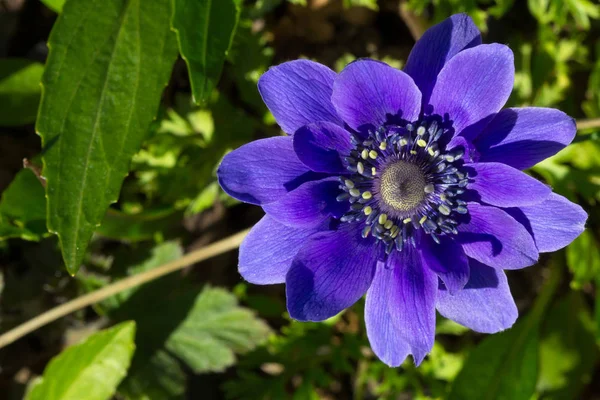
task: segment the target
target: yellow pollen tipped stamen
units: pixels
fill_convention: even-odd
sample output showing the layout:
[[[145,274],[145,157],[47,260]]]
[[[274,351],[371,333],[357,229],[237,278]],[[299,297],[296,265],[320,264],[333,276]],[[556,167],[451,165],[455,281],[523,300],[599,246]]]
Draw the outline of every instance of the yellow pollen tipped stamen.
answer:
[[[361,153],[361,157],[366,160],[367,159],[369,155],[369,151],[367,149],[363,149]]]
[[[427,220],[427,216],[423,216],[419,221],[419,225],[420,223],[421,225]]]
[[[425,146],[426,148],[427,142],[425,140],[421,139],[417,140],[417,146],[424,148]]]
[[[417,135],[421,136],[425,134],[425,127],[421,126],[417,129]]]
[[[372,159],[376,159],[378,155],[378,154],[375,150],[371,150],[369,153],[369,157]]]
[[[363,209],[364,214],[368,216],[369,215],[372,213],[372,207],[368,206]]]
[[[379,224],[384,225],[387,221],[387,215],[385,214],[381,214],[378,219]]]
[[[443,193],[439,195],[440,199],[440,200],[445,201],[446,201],[447,197],[445,193]]]
[[[362,162],[358,162],[357,165],[357,169],[358,173],[362,174],[364,171],[364,164],[363,166]]]
[[[431,147],[429,148],[428,149],[428,153],[432,156],[436,155],[435,154],[435,150]]]
[[[424,192],[429,194],[434,192],[435,188],[433,184],[429,183],[431,184],[427,184],[424,188]]]
[[[404,138],[400,139],[399,142],[400,146],[404,146],[408,144],[408,141]]]
[[[417,154],[417,151],[416,150],[412,150],[411,149],[410,154],[415,155]]]
[[[348,187],[350,189],[354,188],[354,182],[348,179],[346,179],[344,183],[345,183],[346,187]]]
[[[356,197],[360,196],[360,194],[361,194],[359,190],[355,188],[351,189],[350,188],[349,192],[351,196]]]
[[[386,150],[387,146],[387,142],[381,142],[379,146],[380,150]]]
[[[450,208],[444,204],[443,204],[439,206],[438,209],[442,214],[448,216],[451,212]]]
[[[391,230],[390,233],[391,238],[395,238],[398,234],[400,229],[397,225],[394,225]]]
[[[377,173],[377,169],[374,167],[372,167],[371,172],[374,177]]]
[[[394,227],[393,221],[391,220],[387,220],[384,225],[384,228],[389,230],[390,229],[391,229],[393,225]]]
[[[411,222],[413,220],[410,218],[405,218],[402,222],[405,224],[407,224]]]
[[[362,193],[362,198],[367,200],[372,198],[372,196],[371,192],[367,191],[366,191]]]

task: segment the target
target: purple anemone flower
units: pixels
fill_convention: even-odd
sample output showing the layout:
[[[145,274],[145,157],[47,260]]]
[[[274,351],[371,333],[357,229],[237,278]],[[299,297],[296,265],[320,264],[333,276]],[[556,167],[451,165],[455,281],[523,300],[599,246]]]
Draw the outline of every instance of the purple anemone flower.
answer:
[[[254,141],[226,155],[217,172],[221,187],[234,198],[261,206],[267,214],[251,231],[240,248],[239,271],[247,281],[257,284],[286,284],[287,307],[291,318],[303,321],[322,321],[351,306],[366,293],[365,320],[369,340],[376,355],[389,366],[399,366],[410,353],[419,365],[434,344],[436,312],[478,332],[493,333],[512,327],[518,314],[504,271],[534,265],[540,254],[564,248],[583,231],[587,216],[581,207],[556,194],[548,186],[521,172],[570,144],[576,132],[574,120],[559,110],[544,108],[503,108],[513,88],[514,64],[512,51],[502,44],[481,44],[480,33],[469,16],[458,14],[429,29],[413,48],[403,72],[376,60],[361,59],[351,63],[339,74],[320,64],[306,60],[286,62],[268,70],[257,83],[263,99],[287,135]]]

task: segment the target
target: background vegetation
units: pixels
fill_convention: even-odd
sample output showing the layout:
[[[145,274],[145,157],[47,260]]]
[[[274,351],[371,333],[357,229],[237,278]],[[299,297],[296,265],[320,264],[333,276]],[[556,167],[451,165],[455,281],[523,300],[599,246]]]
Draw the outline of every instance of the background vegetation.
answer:
[[[250,226],[261,218],[260,208],[235,203],[216,184],[215,167],[226,152],[256,138],[281,134],[257,93],[256,81],[268,67],[290,59],[309,57],[339,70],[356,57],[372,57],[401,68],[420,31],[456,12],[468,12],[484,33],[484,42],[507,43],[515,52],[517,74],[510,106],[548,106],[562,109],[580,121],[600,117],[600,4],[592,0],[259,0],[43,0],[0,0],[0,332],[5,332],[58,305],[125,278],[147,271]],[[237,252],[226,252],[192,267],[119,293],[51,323],[0,349],[0,399],[17,399],[247,399],[600,399],[600,251],[598,246],[600,219],[600,128],[582,122],[575,144],[529,171],[589,211],[588,229],[568,249],[543,257],[537,266],[507,273],[521,315],[515,327],[503,333],[486,337],[439,317],[435,349],[418,369],[408,360],[401,368],[391,369],[377,360],[369,349],[362,316],[363,303],[323,323],[295,323],[285,313],[283,285],[263,287],[244,284],[237,272]]]

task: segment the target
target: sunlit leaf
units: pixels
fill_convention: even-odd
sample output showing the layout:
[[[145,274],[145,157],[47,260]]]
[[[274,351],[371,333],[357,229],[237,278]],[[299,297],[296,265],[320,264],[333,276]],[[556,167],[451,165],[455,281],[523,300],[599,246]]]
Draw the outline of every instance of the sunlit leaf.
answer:
[[[173,0],[174,10],[172,22],[172,27],[176,31],[181,54],[188,66],[193,98],[198,103],[206,102],[219,79],[228,52],[232,42],[239,17],[241,6],[241,0]]]
[[[169,77],[176,54],[176,40],[169,23],[171,8],[170,0],[92,0],[67,2],[53,29],[49,41],[50,52],[43,78],[43,93],[37,127],[44,144],[44,175],[47,179],[48,217],[48,229],[59,236],[67,270],[72,274],[77,272],[93,232],[102,220],[109,205],[117,200],[121,184],[128,171],[131,157],[139,148],[156,113],[162,90]]]
[[[220,188],[217,182],[212,182],[194,199],[192,200],[185,213],[191,215],[200,213],[205,210],[210,208],[214,203],[219,193]]]
[[[377,0],[344,0],[344,7],[365,7],[375,11],[379,10],[378,9]]]
[[[66,0],[41,0],[45,5],[54,11],[58,13],[62,12],[63,7]]]
[[[118,384],[126,375],[135,347],[134,343],[135,323],[128,321],[114,327],[94,334],[81,343],[69,348],[54,358],[47,366],[42,377],[28,393],[26,400],[106,400],[111,398],[115,391]]]
[[[567,262],[570,270],[573,274],[572,284],[575,288],[579,288],[584,284],[593,280],[600,272],[600,251],[597,240],[589,229],[583,232],[567,249]]]
[[[44,68],[40,63],[24,59],[9,58],[0,60],[0,126],[15,126],[33,123],[36,119],[41,92],[40,82]]]
[[[236,361],[235,353],[242,353],[246,352],[265,340],[270,331],[266,325],[255,317],[251,311],[238,306],[235,297],[223,289],[213,288],[205,288],[195,301],[186,319],[169,338],[166,343],[166,348],[188,364],[195,372],[212,371],[222,371]]]

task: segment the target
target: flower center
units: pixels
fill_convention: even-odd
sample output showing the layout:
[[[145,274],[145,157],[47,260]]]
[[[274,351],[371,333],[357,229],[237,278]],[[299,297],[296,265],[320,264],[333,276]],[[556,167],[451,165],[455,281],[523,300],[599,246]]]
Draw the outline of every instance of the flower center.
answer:
[[[383,203],[391,208],[400,212],[409,212],[414,210],[422,201],[425,197],[425,193],[424,189],[427,183],[420,167],[405,161],[397,161],[384,168],[379,181],[379,191]]]
[[[450,135],[449,129],[440,125],[441,118],[433,116],[415,123],[385,126],[369,132],[367,138],[352,135],[354,148],[345,159],[350,175],[340,177],[342,193],[338,196],[337,201],[350,201],[350,210],[340,218],[342,222],[363,224],[362,237],[371,235],[383,243],[388,254],[395,249],[400,252],[407,245],[416,246],[416,235],[423,232],[439,243],[439,236],[456,234],[461,215],[468,213],[466,201],[461,198],[469,181],[469,177],[463,167],[462,157],[465,151],[461,148],[446,150],[445,145]]]

